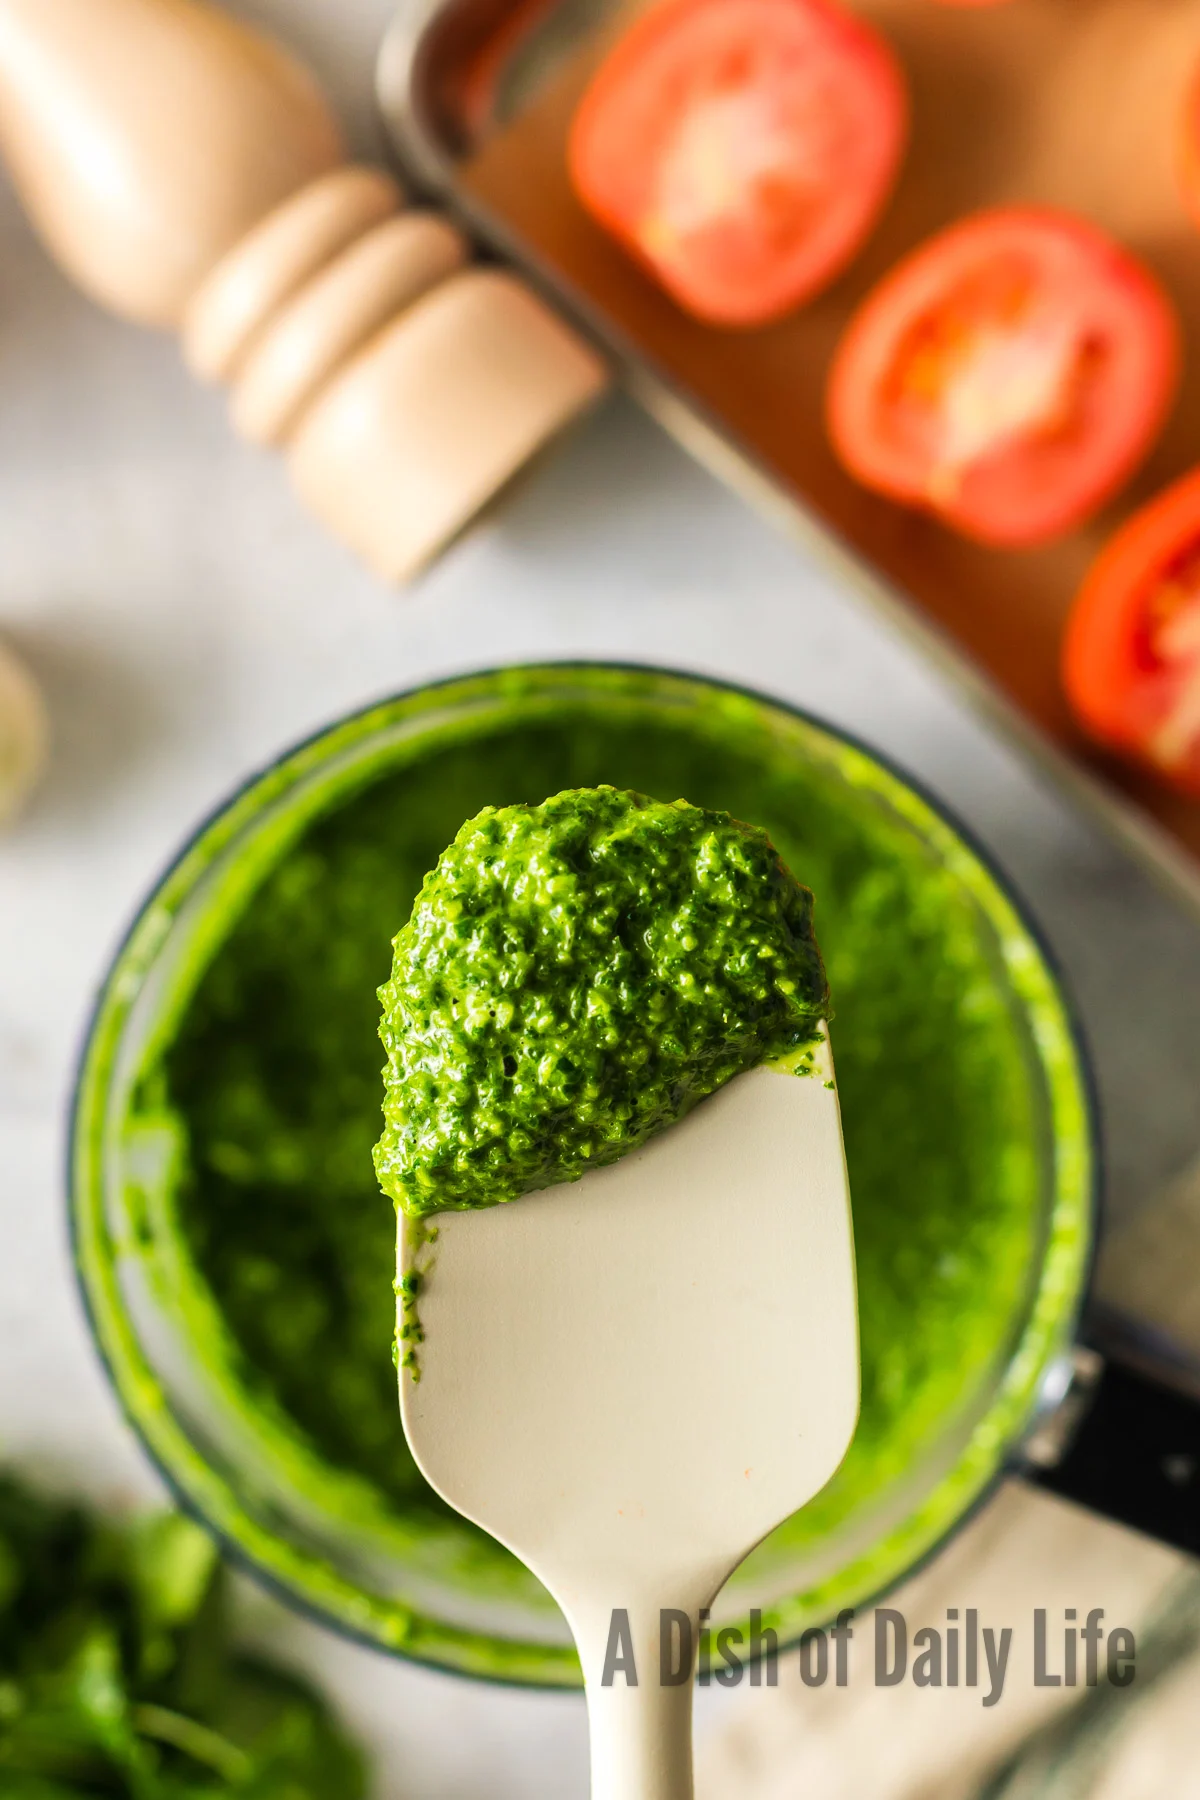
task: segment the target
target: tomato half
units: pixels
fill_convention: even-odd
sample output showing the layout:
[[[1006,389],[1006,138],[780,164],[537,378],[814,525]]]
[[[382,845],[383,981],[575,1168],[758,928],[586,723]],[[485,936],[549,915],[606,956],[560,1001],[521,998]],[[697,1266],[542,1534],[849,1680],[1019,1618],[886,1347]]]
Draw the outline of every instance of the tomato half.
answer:
[[[666,0],[635,23],[604,62],[577,110],[569,142],[570,175],[582,204],[650,271],[682,307],[708,323],[731,327],[759,326],[788,312],[828,284],[851,258],[870,230],[894,182],[907,133],[907,99],[903,77],[889,48],[876,33],[826,0]]]
[[[1200,798],[1200,473],[1199,469],[1172,486],[1132,517],[1101,552],[1081,587],[1070,616],[1064,646],[1063,669],[1067,695],[1083,727],[1102,742],[1153,767],[1183,789]]]
[[[1086,518],[1123,484],[1157,436],[1178,385],[1179,326],[1171,303],[1155,279],[1135,258],[1079,218],[1043,209],[1007,208],[977,213],[926,242],[882,280],[852,319],[836,352],[828,389],[827,416],[834,448],[847,469],[864,484],[900,501],[929,510],[969,537],[998,546],[1028,546],[1059,536]]]

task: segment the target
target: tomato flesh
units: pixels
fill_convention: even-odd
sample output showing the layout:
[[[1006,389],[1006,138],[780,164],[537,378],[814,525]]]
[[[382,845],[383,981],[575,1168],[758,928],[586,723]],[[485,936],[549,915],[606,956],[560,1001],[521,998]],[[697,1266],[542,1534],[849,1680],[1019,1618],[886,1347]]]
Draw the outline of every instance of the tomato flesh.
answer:
[[[570,176],[583,204],[656,278],[682,307],[709,323],[739,327],[759,326],[794,308],[834,278],[866,237],[892,185],[903,148],[907,109],[903,81],[891,52],[875,33],[825,0],[668,0],[635,23],[602,66],[576,113],[569,145]]]
[[[1200,793],[1200,540],[1191,549],[1186,570],[1166,580],[1154,595],[1147,647],[1160,675],[1165,706],[1147,742],[1151,761],[1171,773],[1193,775]]]
[[[1093,565],[1073,606],[1064,646],[1064,682],[1073,708],[1085,728],[1100,741],[1150,766],[1181,788],[1200,797],[1200,474],[1197,470],[1141,510],[1118,532]]]
[[[827,394],[832,445],[847,468],[867,486],[934,513],[965,534],[988,543],[1018,547],[1048,540],[1085,519],[1126,480],[1160,429],[1178,379],[1178,332],[1171,304],[1146,269],[1093,228],[1066,215],[1031,209],[1001,209],[975,215],[929,241],[884,278],[853,318],[836,353]]]

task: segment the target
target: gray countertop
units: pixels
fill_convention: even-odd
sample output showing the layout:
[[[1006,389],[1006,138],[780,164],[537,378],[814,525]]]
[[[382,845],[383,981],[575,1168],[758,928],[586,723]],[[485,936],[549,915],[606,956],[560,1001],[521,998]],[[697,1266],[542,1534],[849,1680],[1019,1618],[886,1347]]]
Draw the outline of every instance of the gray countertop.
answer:
[[[189,383],[173,346],[100,317],[49,267],[7,194],[0,193],[0,631],[43,681],[57,744],[50,774],[27,818],[0,843],[0,1451],[116,1500],[154,1493],[155,1482],[117,1414],[88,1341],[71,1279],[63,1216],[62,1139],[72,1062],[95,984],[139,898],[181,838],[236,783],[291,741],[366,699],[454,670],[523,658],[601,656],[675,664],[757,686],[818,711],[890,753],[960,811],[1013,876],[1061,960],[1093,1043],[1107,1124],[1112,1209],[1130,1216],[1200,1151],[1200,930],[989,730],[908,645],[697,468],[624,400],[612,400],[542,464],[413,591],[397,595],[367,577],[303,515],[277,462],[234,443],[219,398]],[[384,1792],[433,1800],[584,1795],[584,1721],[577,1701],[476,1688],[378,1659],[261,1607],[259,1625],[331,1680],[355,1720],[388,1755]],[[362,144],[370,143],[370,60],[389,7],[376,0],[258,0],[237,10],[280,25],[328,77]]]

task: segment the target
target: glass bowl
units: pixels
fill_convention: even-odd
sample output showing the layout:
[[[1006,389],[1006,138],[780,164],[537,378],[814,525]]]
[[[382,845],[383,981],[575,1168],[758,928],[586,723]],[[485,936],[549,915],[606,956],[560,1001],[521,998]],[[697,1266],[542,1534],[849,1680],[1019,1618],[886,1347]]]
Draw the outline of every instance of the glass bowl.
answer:
[[[675,672],[597,664],[561,664],[490,671],[420,688],[345,719],[283,757],[225,804],[188,844],[142,908],[104,983],[81,1060],[71,1146],[70,1208],[77,1270],[95,1338],[124,1410],[178,1497],[246,1566],[323,1622],[385,1649],[447,1669],[506,1682],[571,1687],[580,1681],[570,1636],[552,1601],[524,1569],[450,1515],[400,1508],[352,1468],[334,1465],[277,1405],[267,1403],[195,1261],[182,1252],[177,1197],[181,1134],[163,1093],[161,1070],[208,968],[291,848],[368,793],[406,794],[433,848],[492,793],[509,746],[554,729],[541,792],[606,780],[638,786],[639,745],[656,742],[660,786],[679,742],[677,788],[705,805],[756,793],[780,848],[810,809],[801,792],[921,874],[976,973],[971,1005],[992,1011],[1012,1048],[1011,1140],[996,1157],[998,1183],[1020,1168],[1020,1205],[988,1284],[1005,1291],[1003,1319],[980,1353],[965,1318],[943,1317],[937,1329],[938,1405],[903,1407],[878,1445],[866,1429],[832,1486],[762,1544],[722,1594],[715,1622],[743,1620],[756,1605],[783,1642],[888,1588],[944,1538],[992,1483],[1033,1419],[1044,1386],[1070,1344],[1089,1259],[1097,1158],[1085,1059],[1056,975],[1019,903],[960,826],[880,757],[816,720],[769,699]],[[902,1311],[880,1325],[877,1288],[863,1291],[864,1351],[883,1330],[905,1336],[904,1280],[915,1319],[946,1271],[940,1263],[915,1276],[897,1273]],[[446,758],[465,772],[440,818],[426,818]],[[888,1346],[871,1361],[871,1382],[887,1387]],[[852,1097],[843,1067],[849,1023],[839,1056],[844,1113]],[[905,1104],[935,1107],[938,1097],[914,1091]],[[696,1355],[719,1356],[719,1334]],[[836,857],[822,879],[838,888]],[[856,1139],[847,1127],[853,1187]],[[362,1130],[366,1163],[374,1129]]]

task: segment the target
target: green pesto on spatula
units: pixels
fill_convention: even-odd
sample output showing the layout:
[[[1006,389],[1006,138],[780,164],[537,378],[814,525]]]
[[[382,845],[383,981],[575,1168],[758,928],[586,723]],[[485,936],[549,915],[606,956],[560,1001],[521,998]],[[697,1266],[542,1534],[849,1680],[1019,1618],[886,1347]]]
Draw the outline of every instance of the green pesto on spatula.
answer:
[[[423,884],[408,922],[395,939],[392,978],[382,989],[386,1127],[374,1155],[383,1190],[410,1216],[495,1205],[617,1160],[743,1071],[811,1043],[829,1007],[825,975],[812,930],[813,895],[790,875],[765,832],[718,812],[600,787],[567,791],[537,806],[490,807],[465,824]]]

